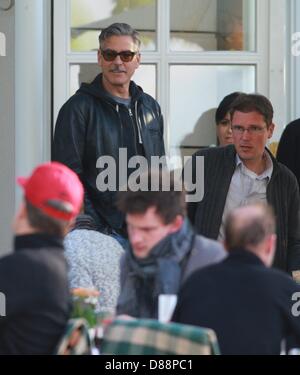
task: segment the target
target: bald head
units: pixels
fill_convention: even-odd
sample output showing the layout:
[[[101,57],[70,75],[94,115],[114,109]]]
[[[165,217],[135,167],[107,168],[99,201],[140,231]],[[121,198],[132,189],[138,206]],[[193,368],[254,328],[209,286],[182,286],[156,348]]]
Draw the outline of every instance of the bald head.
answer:
[[[225,223],[225,244],[228,249],[242,248],[253,252],[260,256],[266,249],[266,246],[272,246],[275,248],[276,235],[275,234],[275,217],[272,208],[266,204],[258,203],[240,207],[234,210],[229,214]]]

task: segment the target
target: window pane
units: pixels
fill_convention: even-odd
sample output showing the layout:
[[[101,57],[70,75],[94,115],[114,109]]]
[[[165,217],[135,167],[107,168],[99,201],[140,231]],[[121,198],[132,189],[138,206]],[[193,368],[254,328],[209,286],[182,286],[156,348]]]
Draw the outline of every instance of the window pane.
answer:
[[[255,42],[255,28],[256,22],[255,18],[256,0],[184,0],[184,8],[182,5],[182,0],[171,0],[171,50],[176,51],[200,51],[204,50],[213,51],[227,51],[231,50],[238,51],[255,51],[256,47]]]
[[[101,30],[113,23],[118,22],[124,22],[129,24],[141,33],[142,46],[142,50],[150,50],[152,51],[156,49],[156,12],[156,0],[129,0],[125,1],[119,0],[71,0],[71,50],[76,52],[83,51],[98,50],[98,37]]]
[[[101,70],[97,64],[84,63],[82,64],[72,64],[70,67],[70,95],[73,95],[78,89],[81,83],[86,82],[91,82]],[[136,82],[135,83],[142,87],[144,92],[148,93],[155,98],[156,96],[156,65],[146,65],[142,64],[136,71],[132,79]]]
[[[223,97],[234,91],[242,91],[247,93],[255,91],[255,66],[247,65],[212,65],[208,66],[184,65],[173,65],[170,69],[170,146],[171,155],[189,155],[201,147],[216,144],[216,128],[214,118],[216,108],[219,104]]]

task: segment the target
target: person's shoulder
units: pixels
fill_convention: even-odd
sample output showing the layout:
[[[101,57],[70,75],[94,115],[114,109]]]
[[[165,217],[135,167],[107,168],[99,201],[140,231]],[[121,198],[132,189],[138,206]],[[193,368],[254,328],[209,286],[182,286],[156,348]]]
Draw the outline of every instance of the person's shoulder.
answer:
[[[270,267],[262,267],[257,269],[256,278],[261,285],[265,285],[266,287],[279,292],[280,288],[286,291],[291,290],[300,291],[300,286],[292,279],[290,275],[283,271],[276,268]]]
[[[81,91],[78,91],[72,95],[64,104],[62,108],[71,107],[77,108],[79,106],[80,108],[80,106],[88,104],[94,101],[94,100],[93,96],[85,92]]]
[[[138,86],[134,81],[131,81],[131,88],[133,95],[133,100],[137,100],[141,101],[144,105],[153,107],[153,106],[157,108],[158,109],[160,109],[160,106],[157,100],[149,94],[143,91],[142,87]]]
[[[10,264],[13,264],[20,259],[19,254],[21,254],[22,253],[12,252],[14,253],[10,253],[4,256],[0,259],[0,269],[3,270],[7,269]]]
[[[22,249],[22,251],[16,251],[1,258],[0,261],[0,268],[1,272],[9,273],[9,270],[18,270],[18,274],[21,275],[24,271],[26,275],[26,273],[30,272],[34,269],[43,269],[43,265],[47,267],[51,267],[49,260],[54,261],[56,258],[56,254],[55,256],[52,248],[44,247],[38,250],[35,248],[30,248]]]
[[[224,258],[227,254],[222,244],[216,240],[210,239],[201,235],[196,235],[195,242],[195,246],[201,253],[206,255],[212,258]]]
[[[77,92],[69,98],[62,106],[60,109],[58,119],[58,123],[60,120],[60,116],[67,116],[71,114],[84,114],[88,108],[91,108],[93,104],[92,104],[94,100],[92,96],[85,93],[79,92]]]
[[[187,271],[183,278],[182,286],[189,285],[198,285],[205,289],[205,282],[209,282],[209,280],[215,280],[215,276],[219,274],[222,269],[223,265],[222,259],[218,259],[220,260],[215,260],[206,262],[202,264],[202,262],[199,264],[195,264],[192,268]],[[196,258],[193,263],[197,263]]]
[[[295,134],[300,135],[300,118],[291,122],[285,127],[284,132],[292,134]]]
[[[204,248],[212,247],[217,248],[223,248],[222,244],[216,240],[208,238],[202,235],[198,234],[197,233],[195,240],[195,245],[199,244],[198,245]]]
[[[273,173],[276,173],[285,179],[285,180],[293,185],[297,185],[298,184],[297,179],[293,172],[286,166],[280,162],[276,160],[276,161],[273,160],[274,165],[275,163],[276,169],[275,167]]]
[[[122,255],[124,251],[122,247],[118,242],[118,241],[113,238],[109,236],[94,230],[84,229],[75,229],[69,233],[65,238],[65,244],[67,251],[72,251],[73,247],[80,248],[83,252],[96,247],[96,251],[100,252],[101,250],[111,252],[116,255]]]
[[[236,154],[234,145],[227,145],[229,146],[219,147],[211,147],[203,148],[197,151],[193,154],[193,157],[200,156],[206,156],[213,159],[216,158],[225,158],[232,157]]]
[[[201,270],[208,267],[212,265],[221,262],[225,258],[227,254],[221,244],[214,240],[211,240],[199,235],[195,236],[195,241],[193,249],[190,254],[187,264],[184,270],[182,281],[184,282],[195,272],[201,269]]]
[[[92,232],[91,236],[91,240],[95,243],[95,246],[97,244],[99,248],[100,248],[104,251],[109,252],[115,256],[120,256],[124,253],[124,249],[123,248],[116,239],[108,235],[101,233],[97,231],[90,231]]]
[[[144,92],[142,92],[141,97],[144,105],[149,106],[153,108],[153,107],[158,110],[160,110],[160,106],[157,100],[151,96],[151,95]]]

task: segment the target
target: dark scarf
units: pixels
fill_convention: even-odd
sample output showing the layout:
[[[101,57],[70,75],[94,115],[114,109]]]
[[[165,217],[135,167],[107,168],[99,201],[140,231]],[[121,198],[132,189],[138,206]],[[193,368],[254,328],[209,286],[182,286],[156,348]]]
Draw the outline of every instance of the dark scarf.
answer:
[[[124,264],[125,281],[121,288],[121,292],[118,303],[118,314],[127,314],[135,317],[150,318],[157,318],[158,308],[158,298],[159,294],[177,294],[179,289],[182,272],[186,259],[192,249],[195,235],[188,221],[189,220],[185,220],[180,230],[166,237],[153,247],[148,257],[143,259],[136,258],[133,254],[132,249],[126,253]]]

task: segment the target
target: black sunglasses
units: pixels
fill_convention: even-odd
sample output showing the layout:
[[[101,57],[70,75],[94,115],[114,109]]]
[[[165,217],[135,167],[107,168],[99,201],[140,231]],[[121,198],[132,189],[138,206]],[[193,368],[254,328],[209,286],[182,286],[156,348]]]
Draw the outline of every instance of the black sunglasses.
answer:
[[[137,50],[136,52],[130,51],[124,51],[118,52],[114,50],[106,49],[108,50],[104,50],[100,49],[101,53],[105,61],[110,61],[110,62],[115,60],[117,56],[121,56],[120,57],[123,62],[128,62],[132,61],[134,56],[139,52]]]

